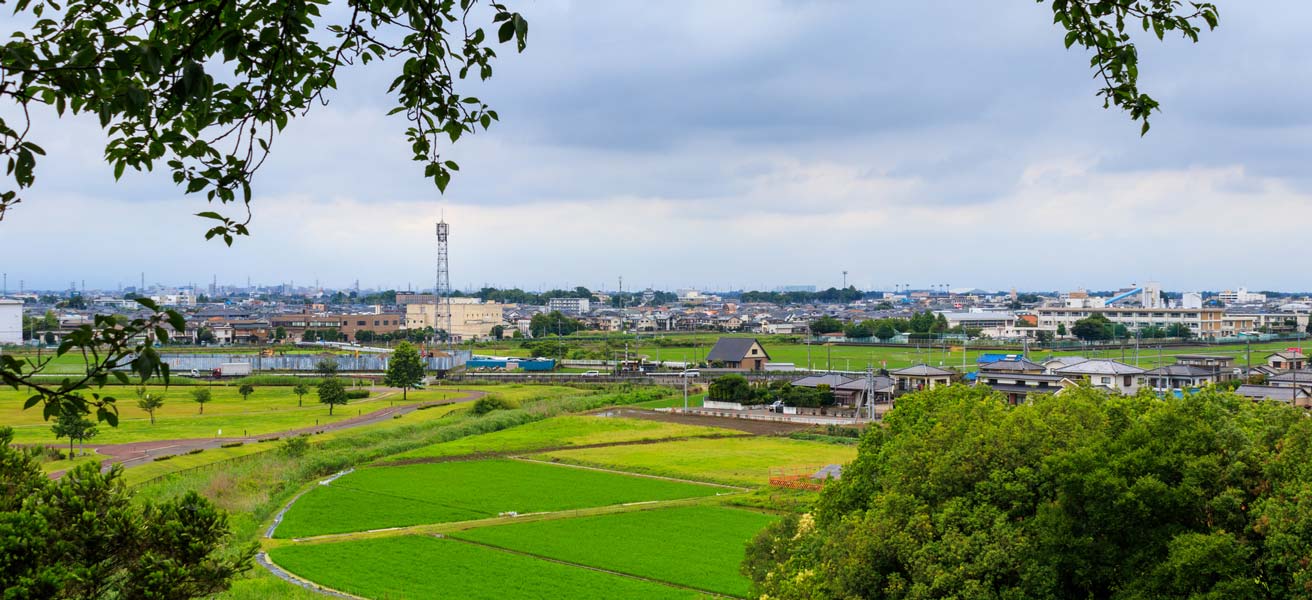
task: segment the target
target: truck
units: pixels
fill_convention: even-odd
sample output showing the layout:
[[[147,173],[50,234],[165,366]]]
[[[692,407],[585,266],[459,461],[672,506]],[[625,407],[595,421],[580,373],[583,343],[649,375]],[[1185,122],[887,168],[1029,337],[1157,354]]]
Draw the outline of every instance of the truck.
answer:
[[[230,363],[221,363],[218,368],[214,369],[213,374],[216,377],[238,377],[252,374],[252,367],[251,363],[241,362],[232,362]]]

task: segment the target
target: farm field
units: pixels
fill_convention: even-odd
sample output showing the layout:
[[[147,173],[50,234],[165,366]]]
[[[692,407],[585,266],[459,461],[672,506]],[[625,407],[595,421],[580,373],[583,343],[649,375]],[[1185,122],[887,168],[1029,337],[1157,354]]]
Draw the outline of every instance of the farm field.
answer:
[[[457,541],[423,536],[400,536],[387,538],[274,548],[269,555],[274,562],[298,575],[338,590],[371,598],[454,598],[497,600],[517,598],[569,598],[578,600],[628,598],[637,600],[699,597],[696,592],[613,575]]]
[[[743,435],[739,432],[723,429],[635,419],[614,418],[586,415],[570,415],[557,417],[487,434],[437,444],[389,457],[389,462],[417,459],[461,456],[485,453],[527,452],[541,449],[596,444],[684,438],[696,436],[722,435],[726,436]]]
[[[653,444],[553,451],[533,456],[535,458],[657,475],[736,485],[754,486],[767,485],[769,478],[769,469],[773,467],[817,466],[831,464],[846,464],[855,458],[857,446],[769,437],[743,437],[720,439],[692,439]]]
[[[523,404],[535,401],[552,399],[570,396],[588,395],[598,393],[597,390],[589,390],[559,385],[513,384],[498,384],[482,386],[468,386],[467,389],[481,391]]]
[[[297,500],[277,528],[275,537],[290,538],[489,518],[508,511],[523,513],[580,509],[625,503],[710,496],[724,490],[708,486],[515,460],[492,460],[418,464],[395,467],[372,467],[359,469],[328,484],[316,486]]]
[[[197,386],[149,387],[153,392],[165,394],[165,404],[156,412],[154,425],[150,423],[149,415],[137,407],[134,386],[112,386],[103,391],[116,397],[120,418],[118,427],[99,424],[97,435],[87,443],[109,444],[168,439],[252,436],[336,422],[386,407],[401,400],[400,393],[377,392],[370,397],[336,407],[330,417],[327,407],[319,403],[313,391],[305,395],[300,407],[291,386],[258,386],[248,399],[243,400],[236,387],[218,386],[210,388],[213,399],[204,405],[204,413],[200,415],[200,406],[192,400],[191,391]],[[37,407],[25,411],[22,406],[29,393],[7,389],[0,391],[0,422],[15,428],[15,440],[20,443],[59,443]],[[408,395],[411,403],[458,397],[462,392],[446,390],[425,390]]]
[[[681,394],[668,398],[649,401],[634,404],[629,406],[636,408],[673,408],[677,407],[681,408],[685,405]],[[695,394],[689,393],[687,407],[702,407],[706,394],[704,393]]]
[[[549,520],[472,529],[450,534],[454,537],[569,562],[665,581],[709,591],[742,597],[749,593],[749,581],[738,572],[745,555],[745,543],[776,518],[765,513],[714,506],[688,506],[565,519]]]

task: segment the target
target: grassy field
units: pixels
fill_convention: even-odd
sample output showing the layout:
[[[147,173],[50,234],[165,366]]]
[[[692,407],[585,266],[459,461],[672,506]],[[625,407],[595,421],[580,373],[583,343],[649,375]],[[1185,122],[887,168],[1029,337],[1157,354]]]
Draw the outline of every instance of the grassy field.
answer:
[[[739,573],[746,542],[776,518],[759,512],[712,506],[690,506],[567,519],[552,520],[473,529],[454,533],[454,537],[565,561],[742,597],[749,593],[749,581]]]
[[[567,598],[578,600],[624,598],[641,599],[696,598],[697,593],[491,549],[457,541],[415,536],[403,536],[380,539],[276,548],[269,553],[275,562],[298,575],[339,590],[371,598],[456,598],[497,600]]]
[[[856,446],[767,437],[742,438],[681,440],[654,444],[554,451],[534,456],[537,458],[665,476],[747,486],[766,485],[771,467],[814,466],[848,463],[856,457]]]
[[[632,406],[640,408],[665,408],[684,407],[684,401],[682,395],[673,396],[673,397],[634,404]],[[687,407],[702,407],[706,394],[704,393],[694,394],[690,393],[688,398]]]
[[[574,415],[558,417],[488,434],[438,444],[390,457],[387,461],[472,455],[482,453],[526,452],[550,448],[596,444],[684,438],[698,436],[723,435],[743,435],[735,431],[711,427],[694,426],[637,419],[607,418],[595,416]]]
[[[245,401],[233,387],[211,387],[213,399],[204,405],[204,414],[199,413],[200,406],[192,400],[191,387],[149,387],[153,391],[166,395],[164,405],[156,411],[154,424],[150,423],[149,415],[136,406],[135,388],[119,386],[107,389],[117,400],[120,419],[118,427],[99,426],[97,436],[88,442],[109,444],[152,440],[257,435],[336,422],[401,402],[400,394],[381,393],[337,407],[329,417],[327,407],[319,403],[313,391],[303,397],[303,406],[298,406],[298,399],[289,386],[258,387]],[[21,391],[0,390],[0,422],[15,428],[16,442],[58,444],[39,408],[24,410],[23,403],[29,394]],[[409,394],[409,402],[413,403],[457,397],[461,393],[449,390],[425,390]]]
[[[416,464],[400,467],[361,468],[327,485],[317,486],[295,502],[276,531],[276,537],[289,538],[415,525],[491,518],[508,511],[524,513],[578,509],[641,501],[664,500],[712,495],[722,490],[706,486],[537,463],[504,460]]]

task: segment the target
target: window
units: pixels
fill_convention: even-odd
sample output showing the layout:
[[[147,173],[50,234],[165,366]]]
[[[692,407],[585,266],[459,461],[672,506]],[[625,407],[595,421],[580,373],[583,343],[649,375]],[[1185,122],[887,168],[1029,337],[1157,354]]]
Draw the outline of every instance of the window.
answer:
[[[357,326],[364,326],[366,325],[366,321],[362,320],[358,320],[357,322]]]
[[[1113,382],[1111,377],[1101,377],[1100,379],[1100,383],[1104,385],[1109,385]]]

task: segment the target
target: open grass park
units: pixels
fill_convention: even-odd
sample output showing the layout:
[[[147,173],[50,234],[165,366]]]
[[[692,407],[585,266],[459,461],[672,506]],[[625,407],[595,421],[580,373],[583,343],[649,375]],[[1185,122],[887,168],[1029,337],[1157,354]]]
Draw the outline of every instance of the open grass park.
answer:
[[[122,475],[138,501],[158,501],[196,490],[229,512],[238,542],[258,542],[273,569],[258,566],[236,579],[221,599],[318,598],[320,587],[366,598],[691,598],[748,596],[750,583],[738,572],[748,540],[787,511],[805,510],[817,493],[767,487],[770,468],[848,462],[855,454],[855,446],[758,435],[735,429],[673,422],[651,407],[682,405],[681,392],[665,388],[611,386],[578,387],[524,384],[429,388],[408,393],[408,411],[348,428],[325,428],[306,437],[308,448],[293,450],[285,431],[331,421],[311,393],[300,407],[288,386],[262,385],[244,401],[233,386],[216,386],[202,416],[187,395],[188,385],[169,386],[154,426],[137,407],[133,387],[113,387],[123,417],[118,428],[105,426],[90,447],[102,442],[161,443],[189,436],[215,436],[220,426],[270,434],[270,441],[207,446],[204,450],[130,464]],[[22,393],[4,392],[0,407],[25,444],[55,442],[39,412],[21,410]],[[401,405],[399,392],[376,387],[370,397],[336,409],[345,418]],[[96,446],[100,454],[46,463],[47,472],[67,468],[79,460],[108,460],[112,446]],[[472,409],[476,399],[487,395],[511,401],[505,407],[481,415]]]

